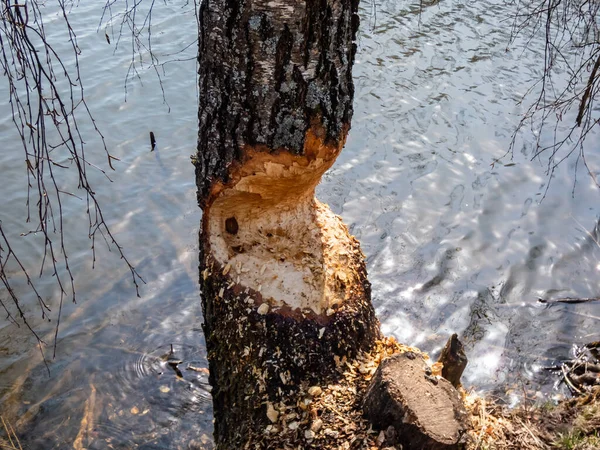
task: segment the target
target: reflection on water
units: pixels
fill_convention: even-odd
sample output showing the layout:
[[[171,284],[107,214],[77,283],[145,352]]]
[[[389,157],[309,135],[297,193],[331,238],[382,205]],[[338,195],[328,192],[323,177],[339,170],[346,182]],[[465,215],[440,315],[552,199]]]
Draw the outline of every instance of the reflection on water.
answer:
[[[539,367],[568,355],[572,343],[598,340],[599,305],[540,305],[536,297],[598,295],[600,263],[598,193],[581,169],[572,196],[575,160],[567,160],[555,173],[544,202],[540,202],[548,183],[543,160],[530,161],[532,135],[522,135],[513,159],[502,160],[522,110],[517,101],[538,75],[543,47],[534,41],[527,51],[516,45],[507,52],[509,11],[501,0],[429,2],[421,15],[417,3],[385,0],[362,4],[362,27],[355,71],[356,89],[355,116],[347,147],[318,188],[318,196],[340,214],[361,242],[367,258],[375,305],[385,332],[435,353],[453,331],[463,338],[470,361],[465,373],[466,383],[480,388],[506,390],[532,382],[531,389],[549,390],[554,380],[539,373]],[[0,410],[18,429],[29,448],[142,448],[146,449],[211,448],[212,419],[197,281],[197,234],[200,215],[196,205],[193,169],[189,161],[196,140],[196,69],[193,61],[165,67],[164,81],[171,114],[163,104],[160,88],[150,74],[130,84],[126,103],[122,86],[130,56],[124,48],[114,53],[90,17],[99,17],[99,6],[81,3],[74,13],[74,27],[81,30],[81,62],[90,102],[113,154],[121,159],[111,182],[97,187],[107,220],[147,283],[137,299],[125,269],[110,253],[101,250],[93,272],[81,207],[75,200],[65,205],[73,265],[79,290],[78,305],[65,305],[57,358],[49,362],[50,378],[27,332],[0,321]],[[20,233],[23,221],[22,157],[14,139],[7,108],[0,111],[3,208],[0,218]],[[196,38],[192,9],[166,11],[156,35],[161,53],[171,53]],[[43,294],[54,307],[57,293],[52,279],[40,281]],[[41,255],[39,244],[27,240],[22,248],[31,262]],[[48,341],[52,340],[53,323],[34,321]],[[149,152],[148,131],[157,135],[158,152]],[[588,162],[598,170],[600,158],[589,149]],[[589,137],[588,149],[598,148],[598,135]],[[35,305],[23,294],[27,311],[35,313]]]
[[[466,383],[489,388],[517,383],[531,376],[531,367],[568,354],[571,343],[598,338],[597,304],[543,307],[535,299],[554,295],[591,296],[598,295],[598,191],[581,169],[576,187],[572,189],[576,160],[567,160],[554,176],[546,198],[540,203],[546,189],[545,160],[531,161],[533,135],[521,135],[514,158],[491,164],[505,155],[522,110],[516,103],[538,75],[542,44],[533,42],[526,51],[517,44],[507,52],[509,11],[502,2],[445,2],[427,9],[421,16],[404,2],[378,2],[376,26],[364,27],[356,73],[358,90],[352,140],[320,189],[351,226],[368,256],[375,303],[385,331],[434,353],[454,330],[464,339],[471,361],[466,372]],[[587,144],[596,169],[600,169],[597,134]]]
[[[188,442],[198,442],[197,448],[211,448],[212,410],[205,349],[199,318],[201,313],[198,303],[196,281],[185,271],[174,267],[180,260],[169,261],[158,256],[155,260],[139,264],[144,274],[155,273],[159,279],[150,283],[154,291],[139,299],[123,297],[131,289],[127,278],[117,282],[98,298],[80,306],[83,310],[76,323],[63,330],[58,358],[50,364],[51,379],[41,361],[9,367],[8,375],[12,377],[12,389],[4,390],[3,413],[10,413],[30,448],[63,448],[66,443],[79,442],[74,448],[188,448]],[[55,447],[48,447],[48,440],[56,443]]]

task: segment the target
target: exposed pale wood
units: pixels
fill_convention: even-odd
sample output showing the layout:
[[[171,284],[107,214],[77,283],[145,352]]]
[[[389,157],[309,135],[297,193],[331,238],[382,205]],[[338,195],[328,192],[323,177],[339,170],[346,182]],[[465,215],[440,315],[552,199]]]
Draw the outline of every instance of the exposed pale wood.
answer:
[[[397,354],[383,361],[376,372],[366,393],[364,404],[365,415],[369,418],[376,429],[385,430],[393,426],[394,433],[388,432],[392,444],[400,443],[406,450],[457,449],[462,447],[461,439],[467,429],[467,416],[460,395],[447,380],[432,376],[430,368],[421,355],[409,352]]]
[[[201,4],[199,55],[200,94],[198,151],[195,157],[199,204],[203,209],[200,243],[202,297],[215,419],[215,438],[218,448],[277,448],[267,429],[278,420],[279,410],[273,405],[295,405],[303,400],[309,386],[324,386],[339,381],[341,361],[351,361],[372,347],[380,336],[379,325],[372,306],[363,253],[339,217],[314,198],[315,187],[342,150],[351,123],[353,90],[351,70],[355,51],[354,39],[358,25],[356,0],[239,0],[206,0]],[[319,428],[315,424],[297,442],[310,441]]]

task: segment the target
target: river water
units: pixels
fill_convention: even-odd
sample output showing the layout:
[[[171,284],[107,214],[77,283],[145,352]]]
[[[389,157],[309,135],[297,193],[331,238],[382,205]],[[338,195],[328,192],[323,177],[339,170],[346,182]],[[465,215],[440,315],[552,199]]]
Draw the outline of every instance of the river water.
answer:
[[[531,160],[536,130],[520,134],[513,157],[504,157],[524,107],[517,102],[541,73],[543,42],[535,38],[526,50],[521,41],[509,46],[511,8],[499,0],[435,2],[419,13],[418,2],[382,0],[361,3],[362,22],[355,69],[356,97],[353,124],[346,148],[318,188],[317,196],[342,217],[360,241],[367,259],[375,306],[385,332],[435,354],[454,331],[463,339],[470,360],[463,384],[502,395],[512,401],[526,395],[551,395],[554,379],[539,368],[568,356],[572,345],[600,339],[600,307],[597,303],[547,306],[537,303],[537,297],[591,297],[599,295],[600,237],[598,191],[575,158],[567,159],[554,173],[549,187],[544,158]],[[137,297],[125,266],[113,252],[100,248],[93,271],[83,203],[70,198],[65,205],[68,248],[78,290],[78,303],[64,305],[56,358],[49,361],[50,377],[29,332],[0,320],[0,412],[18,431],[29,449],[130,449],[211,448],[212,417],[197,279],[197,236],[200,214],[196,204],[193,168],[189,161],[196,141],[196,66],[193,59],[196,24],[193,5],[180,2],[157,3],[153,17],[153,48],[163,61],[176,60],[161,68],[165,99],[154,72],[147,68],[124,86],[132,52],[126,39],[114,50],[118,22],[107,30],[113,44],[107,44],[104,26],[98,31],[103,2],[84,2],[73,9],[70,17],[81,47],[80,63],[88,102],[114,156],[119,158],[109,182],[98,174],[91,174],[107,220],[127,255],[146,281]],[[33,268],[43,252],[36,236],[24,238],[26,186],[22,152],[11,122],[9,106],[0,108],[1,220],[19,242],[21,257]],[[32,321],[46,341],[52,342],[54,324],[43,321],[17,272],[12,277]],[[67,61],[69,50],[57,15],[48,11],[48,29]],[[58,292],[51,276],[39,280],[40,291],[56,311]],[[599,175],[598,133],[589,136],[586,146],[589,164]],[[89,150],[106,167],[90,123],[81,125]],[[148,131],[157,136],[158,150],[150,153]],[[180,359],[181,378],[167,359]],[[548,130],[541,140],[553,139]],[[184,53],[171,55],[189,45]]]

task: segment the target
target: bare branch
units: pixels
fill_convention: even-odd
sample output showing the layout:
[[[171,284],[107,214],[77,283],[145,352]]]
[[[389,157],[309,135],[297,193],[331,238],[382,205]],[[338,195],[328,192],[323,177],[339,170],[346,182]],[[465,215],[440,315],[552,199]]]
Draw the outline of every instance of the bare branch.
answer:
[[[67,298],[76,299],[74,279],[67,252],[63,219],[63,200],[65,195],[72,196],[59,187],[60,171],[74,169],[77,174],[77,189],[83,191],[88,221],[88,236],[92,243],[92,252],[95,259],[95,237],[98,232],[114,248],[129,269],[137,294],[143,280],[123,252],[105,221],[94,190],[88,179],[87,167],[96,167],[85,156],[85,143],[80,131],[80,121],[90,121],[101,142],[110,168],[116,158],[110,154],[104,139],[86,102],[79,66],[79,49],[76,34],[69,22],[68,13],[74,4],[74,0],[58,0],[58,8],[71,45],[74,69],[68,69],[47,38],[44,26],[44,2],[37,0],[20,3],[16,0],[0,0],[0,65],[7,83],[14,125],[18,131],[24,153],[27,182],[27,222],[34,222],[33,230],[26,234],[42,234],[45,251],[38,271],[41,276],[48,267],[59,288],[60,296],[55,330],[54,349],[55,353],[63,301]],[[41,346],[42,342],[27,320],[8,276],[8,264],[16,264],[36,296],[42,316],[45,320],[50,309],[40,295],[26,267],[22,264],[0,222],[0,278],[19,316],[12,317],[6,305],[1,304],[11,321],[22,323],[33,332]],[[64,81],[68,82],[66,88],[61,87]]]
[[[148,69],[153,71],[158,79],[164,103],[170,111],[170,107],[167,101],[163,84],[164,66],[173,62],[186,61],[193,58],[186,58],[180,59],[176,57],[197,43],[197,38],[183,46],[175,53],[160,55],[154,51],[152,43],[152,16],[157,0],[106,0],[98,29],[104,27],[105,36],[110,45],[111,39],[115,42],[115,52],[122,45],[122,41],[126,39],[131,49],[131,57],[124,84],[125,96],[127,96],[128,83],[134,78],[142,83],[141,70]],[[197,10],[197,0],[194,0],[195,17],[198,17]],[[174,57],[166,61],[160,62],[163,57]],[[182,5],[183,9],[189,5],[188,0]],[[167,0],[162,0],[163,5],[167,5]],[[117,4],[121,4],[120,9],[115,8]]]
[[[595,184],[600,187],[594,171],[589,165],[585,155],[584,143],[588,135],[600,122],[600,116],[594,106],[600,92],[600,11],[600,0],[513,0],[516,8],[511,35],[511,44],[515,44],[518,38],[524,38],[526,47],[531,45],[533,39],[541,33],[545,36],[544,53],[544,65],[538,82],[527,91],[523,100],[528,99],[537,90],[536,96],[524,114],[512,139],[509,153],[513,153],[517,134],[528,124],[536,131],[536,148],[531,159],[545,155],[547,159],[546,173],[551,176],[558,165],[574,153],[578,154],[577,163],[580,158]],[[551,145],[543,142],[544,130],[549,127],[552,131],[553,139]],[[573,125],[566,130],[562,125],[563,119],[573,117]]]

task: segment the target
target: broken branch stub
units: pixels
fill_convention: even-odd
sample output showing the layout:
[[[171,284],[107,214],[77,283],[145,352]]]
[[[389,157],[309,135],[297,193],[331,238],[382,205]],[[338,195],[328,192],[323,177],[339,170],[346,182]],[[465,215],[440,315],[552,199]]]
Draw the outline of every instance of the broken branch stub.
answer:
[[[442,374],[443,378],[447,379],[454,387],[458,387],[461,384],[460,379],[468,362],[462,343],[460,342],[456,333],[455,332],[448,340],[440,355],[438,362],[443,363]]]

